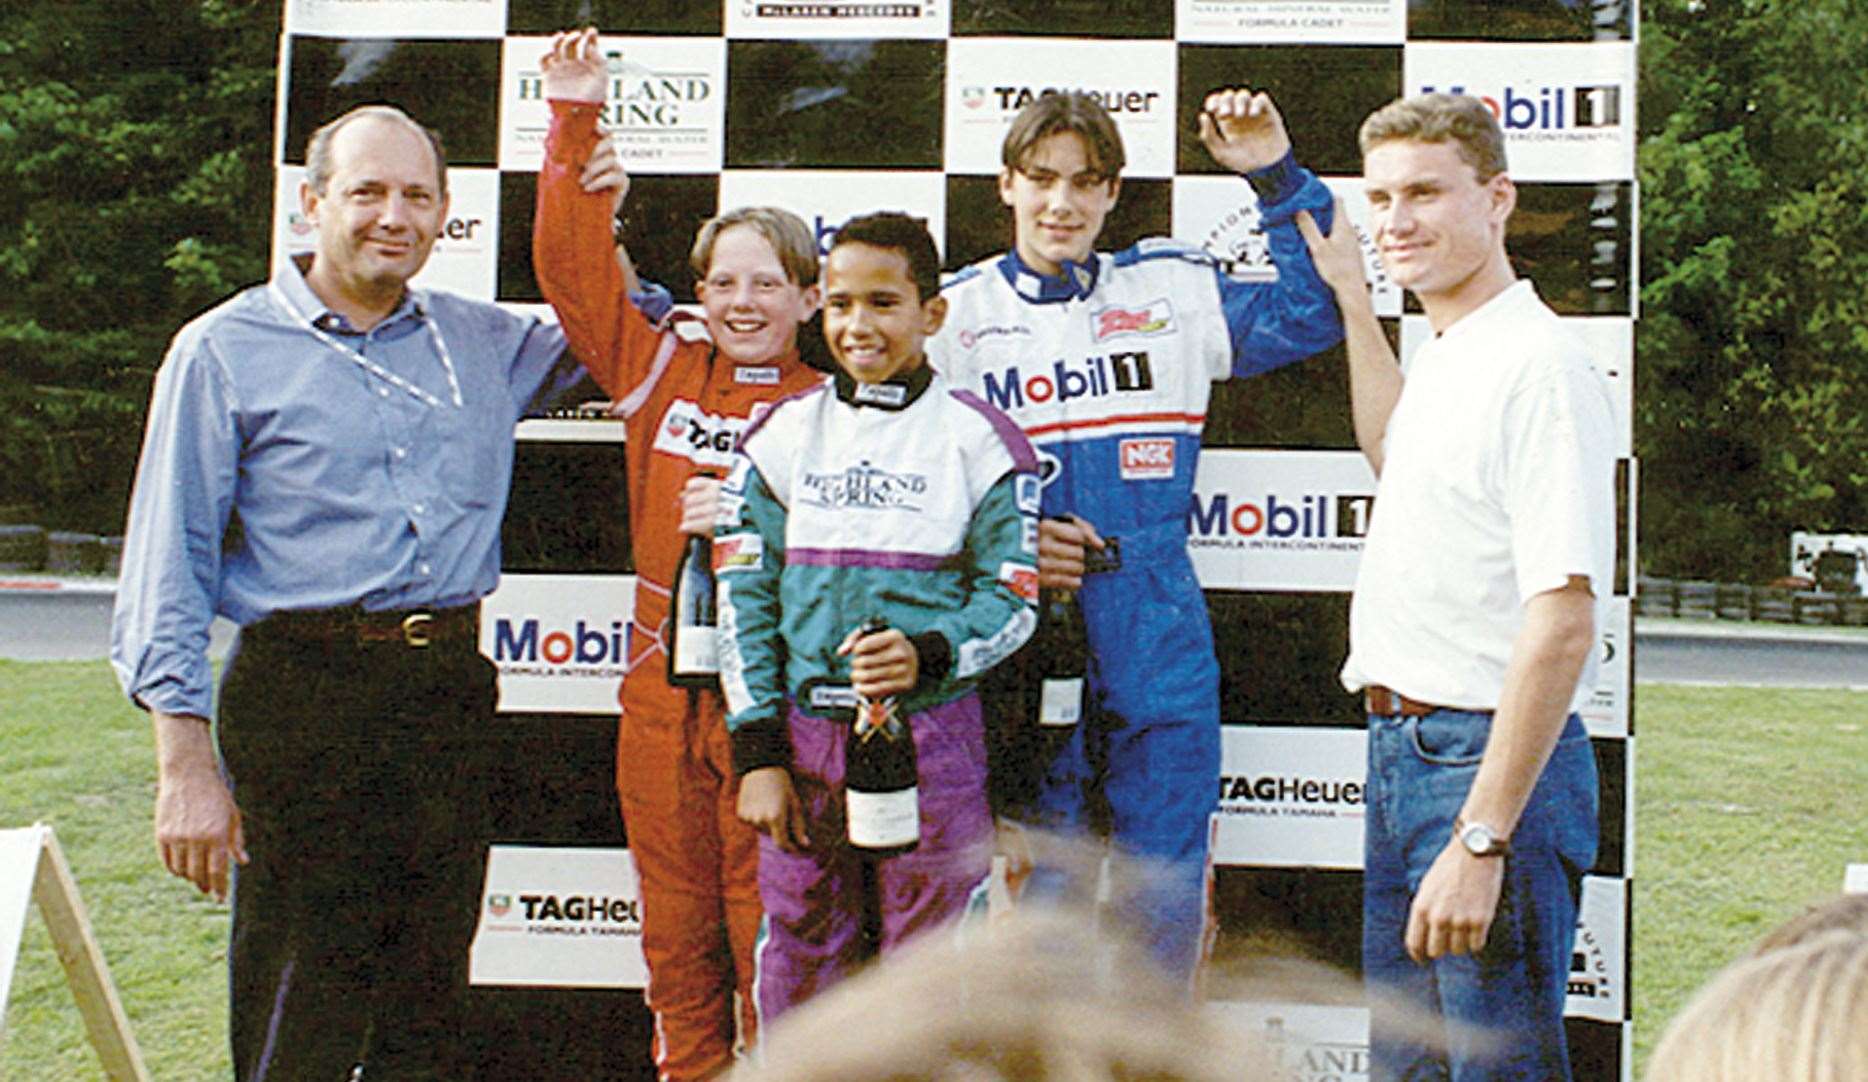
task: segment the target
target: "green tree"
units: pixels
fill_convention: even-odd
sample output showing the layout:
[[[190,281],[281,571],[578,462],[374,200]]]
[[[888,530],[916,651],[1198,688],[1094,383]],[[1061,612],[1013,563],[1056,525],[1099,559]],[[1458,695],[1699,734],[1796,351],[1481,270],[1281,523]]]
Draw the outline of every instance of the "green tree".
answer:
[[[10,208],[0,220],[0,504],[28,504],[48,526],[119,532],[150,383],[169,337],[187,319],[238,286],[264,278],[272,212],[270,158],[279,0],[93,0],[81,3],[0,6],[0,207]]]
[[[1851,0],[1654,0],[1644,6],[1641,91],[1642,287],[1636,434],[1643,465],[1641,512],[1644,568],[1651,573],[1745,581],[1783,573],[1790,529],[1868,530],[1868,312],[1861,285],[1868,280],[1868,90],[1858,65],[1868,52],[1868,9]]]

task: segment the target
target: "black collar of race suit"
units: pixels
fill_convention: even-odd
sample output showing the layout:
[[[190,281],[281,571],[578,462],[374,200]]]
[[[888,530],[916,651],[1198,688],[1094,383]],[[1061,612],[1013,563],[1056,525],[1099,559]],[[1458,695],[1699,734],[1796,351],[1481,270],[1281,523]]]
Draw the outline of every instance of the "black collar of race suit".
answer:
[[[858,407],[865,406],[894,411],[905,409],[919,398],[927,388],[934,373],[923,357],[922,362],[910,372],[875,383],[862,383],[840,369],[833,375],[837,397],[847,404]]]
[[[1101,261],[1093,251],[1085,262],[1063,261],[1060,275],[1046,275],[1028,266],[1013,249],[999,261],[998,269],[1012,289],[1025,300],[1036,303],[1053,303],[1086,298],[1094,291]]]

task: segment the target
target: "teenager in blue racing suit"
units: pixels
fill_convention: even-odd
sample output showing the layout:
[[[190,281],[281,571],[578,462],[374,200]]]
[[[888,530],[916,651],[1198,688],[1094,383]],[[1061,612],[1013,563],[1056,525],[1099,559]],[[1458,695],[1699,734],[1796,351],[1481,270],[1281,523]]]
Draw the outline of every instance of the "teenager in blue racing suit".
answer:
[[[1229,89],[1208,95],[1200,118],[1201,138],[1217,161],[1246,176],[1256,191],[1278,277],[1270,283],[1234,281],[1200,250],[1157,238],[1113,254],[1092,250],[1104,219],[1118,198],[1124,153],[1115,125],[1096,99],[1077,92],[1040,96],[1014,119],[1003,146],[999,193],[1014,214],[1015,248],[963,270],[945,289],[951,315],[928,351],[934,367],[1016,419],[1034,444],[1045,467],[1040,563],[1043,585],[1078,590],[1091,652],[1090,711],[1049,761],[1026,818],[1046,828],[1076,831],[1101,818],[1117,850],[1138,874],[1119,885],[1118,901],[1169,973],[1193,977],[1205,946],[1210,827],[1220,769],[1218,670],[1206,607],[1186,548],[1195,468],[1212,380],[1256,375],[1309,356],[1340,341],[1341,321],[1329,289],[1318,277],[1291,217],[1306,209],[1328,229],[1332,195],[1312,174],[1296,165],[1281,117],[1267,95]],[[1032,887],[1053,892],[1083,885],[1083,877],[1041,859]]]

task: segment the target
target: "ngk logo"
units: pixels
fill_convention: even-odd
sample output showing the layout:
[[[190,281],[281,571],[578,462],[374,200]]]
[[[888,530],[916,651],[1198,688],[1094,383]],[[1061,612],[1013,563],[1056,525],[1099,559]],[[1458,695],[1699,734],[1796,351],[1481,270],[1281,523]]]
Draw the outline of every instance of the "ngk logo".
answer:
[[[1135,438],[1122,440],[1119,445],[1121,477],[1126,480],[1165,479],[1174,476],[1175,462],[1175,441],[1171,438]]]

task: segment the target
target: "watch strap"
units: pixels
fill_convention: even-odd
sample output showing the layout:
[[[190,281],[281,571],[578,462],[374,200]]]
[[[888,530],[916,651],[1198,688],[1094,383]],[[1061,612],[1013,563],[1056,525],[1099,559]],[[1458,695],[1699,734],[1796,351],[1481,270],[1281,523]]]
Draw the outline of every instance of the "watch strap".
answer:
[[[1485,824],[1468,822],[1461,816],[1456,816],[1453,833],[1455,839],[1468,852],[1477,857],[1485,858],[1502,857],[1510,851],[1510,838],[1501,835]],[[1466,841],[1466,833],[1475,826],[1483,830],[1490,837],[1490,846],[1483,850],[1476,849]]]

